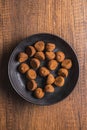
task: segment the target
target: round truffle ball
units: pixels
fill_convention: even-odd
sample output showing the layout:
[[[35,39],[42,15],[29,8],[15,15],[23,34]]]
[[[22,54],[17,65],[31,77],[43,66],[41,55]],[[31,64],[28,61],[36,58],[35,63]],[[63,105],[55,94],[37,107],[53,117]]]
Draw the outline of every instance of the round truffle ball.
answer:
[[[46,46],[46,50],[49,51],[53,51],[55,48],[56,47],[55,44],[51,43],[47,43]]]
[[[39,41],[35,43],[34,46],[37,51],[43,51],[45,48],[45,43],[43,41]]]
[[[45,92],[49,92],[50,93],[54,92],[54,87],[51,85],[46,85],[44,89]]]
[[[36,58],[32,58],[30,62],[31,67],[34,69],[35,69],[39,68],[40,64],[40,61]]]
[[[36,52],[35,48],[32,46],[27,46],[26,50],[26,54],[27,53],[29,57],[32,57]]]
[[[63,86],[65,81],[63,77],[61,76],[57,76],[59,77],[56,77],[54,84],[59,87],[62,87]]]
[[[42,52],[36,52],[35,56],[34,57],[40,60],[40,61],[45,60],[45,54]]]
[[[51,74],[50,73],[47,77],[46,84],[53,84],[55,80],[54,76]]]
[[[59,52],[56,52],[56,59],[58,62],[62,62],[65,58],[65,54],[61,51],[57,51]]]
[[[68,75],[68,70],[64,68],[60,68],[62,69],[59,69],[58,74],[60,76],[67,77]]]
[[[39,74],[44,77],[48,75],[49,75],[50,72],[49,71],[46,67],[41,67],[39,71]]]
[[[45,54],[47,59],[50,60],[54,59],[55,57],[55,53],[53,52],[46,52]]]
[[[26,77],[29,79],[36,79],[37,75],[35,71],[36,70],[30,69],[26,72]]]
[[[27,72],[29,70],[29,66],[25,63],[21,63],[18,68],[19,72],[23,74]]]
[[[28,55],[26,53],[22,52],[21,51],[18,55],[18,61],[21,63],[27,60],[28,59]]]
[[[33,91],[37,88],[37,84],[35,80],[29,80],[27,83],[27,89],[31,91]]]
[[[37,88],[34,93],[35,97],[40,99],[44,97],[45,93],[43,92],[42,88]]]
[[[61,66],[67,69],[70,69],[72,66],[72,61],[70,59],[66,59],[62,62]]]
[[[50,60],[48,63],[48,68],[51,70],[55,70],[58,66],[58,62],[55,60]]]

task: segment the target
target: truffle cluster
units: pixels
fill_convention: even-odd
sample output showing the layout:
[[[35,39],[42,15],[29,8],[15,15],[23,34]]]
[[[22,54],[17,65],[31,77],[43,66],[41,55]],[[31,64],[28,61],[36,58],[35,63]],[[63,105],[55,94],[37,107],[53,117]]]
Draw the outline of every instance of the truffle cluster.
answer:
[[[54,51],[56,48],[55,44],[51,43],[49,43],[45,44],[44,41],[38,41],[32,46],[27,46],[25,50],[25,52],[20,52],[18,55],[18,60],[20,63],[18,69],[21,74],[25,74],[27,79],[28,79],[27,86],[26,84],[27,90],[32,91],[34,92],[34,96],[37,98],[41,99],[42,98],[45,96],[45,93],[53,93],[55,91],[55,87],[53,86],[61,87],[63,86],[65,82],[65,78],[67,78],[69,72],[67,71],[72,67],[72,63],[71,59],[66,59],[65,56],[64,52],[60,51],[58,51],[54,52]],[[36,81],[37,75],[39,75],[44,78],[45,76],[46,80],[45,85],[43,90],[40,85],[39,87]],[[47,61],[47,67],[45,66],[41,66],[41,62],[43,61]],[[54,71],[55,69],[57,73],[57,77],[56,77],[50,72]],[[30,57],[30,61],[28,65],[26,62]],[[58,67],[60,63],[61,68],[58,71]],[[36,72],[37,68],[39,70],[37,74]]]

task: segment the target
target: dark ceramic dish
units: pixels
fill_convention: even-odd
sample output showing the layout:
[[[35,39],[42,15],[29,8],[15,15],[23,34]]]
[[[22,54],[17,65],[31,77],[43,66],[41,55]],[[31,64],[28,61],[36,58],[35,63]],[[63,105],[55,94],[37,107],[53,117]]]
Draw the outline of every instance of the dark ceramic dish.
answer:
[[[21,97],[30,102],[35,104],[42,105],[50,105],[58,102],[62,100],[70,94],[74,88],[77,82],[79,74],[79,66],[77,58],[73,50],[64,40],[57,36],[50,34],[45,33],[41,34],[37,34],[30,36],[21,42],[14,50],[10,57],[8,65],[8,73],[10,81],[12,85],[15,90]],[[56,50],[60,50],[64,52],[66,56],[66,58],[70,58],[72,61],[73,65],[71,69],[69,71],[69,75],[65,81],[65,83],[63,87],[59,88],[54,86],[55,88],[55,92],[51,94],[47,93],[48,94],[45,94],[44,98],[40,99],[36,99],[33,95],[32,92],[27,91],[26,88],[26,80],[25,76],[19,73],[17,69],[19,65],[19,63],[16,59],[18,53],[24,51],[26,46],[32,45],[36,42],[41,40],[43,40],[45,43],[50,42],[55,44],[56,46]],[[40,87],[44,87],[45,79],[44,79],[39,76],[38,76],[36,80]],[[42,63],[42,65],[46,65],[46,63]],[[30,62],[28,61],[27,61],[28,63]],[[57,70],[59,68],[58,66]],[[51,72],[54,73],[54,72],[55,71]]]

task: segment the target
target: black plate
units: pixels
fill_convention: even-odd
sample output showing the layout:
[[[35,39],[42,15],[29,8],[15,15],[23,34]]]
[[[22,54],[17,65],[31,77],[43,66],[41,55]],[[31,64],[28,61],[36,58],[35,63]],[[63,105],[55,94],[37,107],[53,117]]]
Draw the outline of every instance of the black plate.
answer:
[[[44,105],[50,105],[58,102],[62,100],[70,94],[74,88],[78,79],[79,73],[79,67],[77,58],[72,48],[63,40],[57,36],[50,34],[45,33],[41,34],[36,34],[29,37],[24,40],[16,47],[11,55],[8,66],[8,73],[10,81],[12,85],[15,90],[21,97],[30,102],[35,104]],[[32,45],[36,42],[42,40],[43,40],[45,43],[50,42],[54,43],[56,46],[57,50],[60,50],[64,52],[66,56],[66,58],[70,58],[72,61],[73,65],[69,72],[69,75],[65,82],[64,86],[60,88],[56,87],[55,88],[55,92],[51,94],[46,94],[44,98],[40,99],[36,99],[32,94],[32,92],[27,91],[25,87],[26,87],[26,80],[25,76],[20,74],[17,69],[18,65],[19,67],[19,62],[15,60],[19,52],[24,51],[26,46],[31,45]],[[44,86],[44,79],[38,76],[37,81],[37,82],[41,88],[42,87]],[[29,64],[29,61],[28,62]]]

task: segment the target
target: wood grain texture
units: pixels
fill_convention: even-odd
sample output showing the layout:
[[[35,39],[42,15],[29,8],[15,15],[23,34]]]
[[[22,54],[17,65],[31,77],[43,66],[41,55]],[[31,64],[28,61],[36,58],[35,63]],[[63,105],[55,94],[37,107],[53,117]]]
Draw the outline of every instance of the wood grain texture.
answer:
[[[87,82],[86,78],[87,74],[87,18],[87,0],[0,0],[0,71],[0,126],[0,130],[87,130]],[[79,80],[74,90],[66,99],[59,103],[51,106],[37,106],[29,103],[24,100],[20,97],[16,93],[12,88],[9,82],[7,71],[7,66],[9,57],[11,53],[14,48],[20,41],[28,36],[37,33],[41,32],[46,32],[58,35],[63,38],[73,47],[77,54],[79,62],[80,68],[80,73]]]

